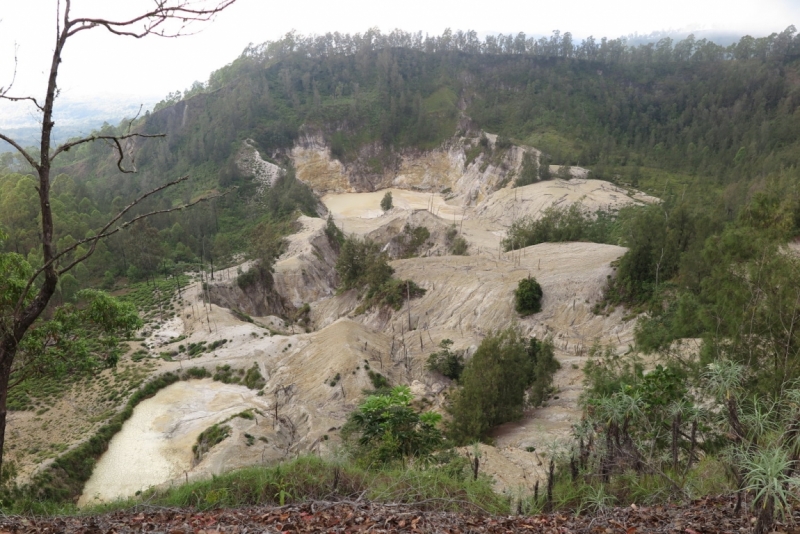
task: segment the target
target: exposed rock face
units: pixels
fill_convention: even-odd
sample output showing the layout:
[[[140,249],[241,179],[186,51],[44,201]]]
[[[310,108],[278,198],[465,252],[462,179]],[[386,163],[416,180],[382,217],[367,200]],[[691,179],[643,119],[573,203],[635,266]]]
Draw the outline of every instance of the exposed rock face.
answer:
[[[248,176],[252,175],[259,183],[259,193],[263,192],[264,188],[272,187],[276,179],[281,175],[282,169],[278,166],[270,162],[263,160],[260,154],[253,144],[252,140],[247,139],[243,143],[236,157],[236,165],[243,174]]]
[[[287,250],[275,264],[273,277],[275,290],[285,301],[298,308],[305,303],[311,303],[334,294],[338,281],[335,265],[338,256],[324,231],[325,223],[322,219],[302,216],[297,220],[302,226],[302,230],[288,238],[289,244]]]
[[[338,193],[354,191],[342,163],[331,157],[329,148],[320,135],[306,134],[300,136],[291,152],[291,156],[294,162],[298,179],[309,185],[316,193],[327,192],[334,192]]]
[[[495,135],[487,134],[488,148],[469,161],[467,154],[479,144],[480,138],[455,138],[432,150],[405,149],[398,152],[391,152],[376,144],[367,145],[361,148],[355,161],[344,165],[333,157],[322,135],[307,133],[299,138],[291,152],[298,178],[309,185],[317,194],[352,192],[369,192],[392,187],[437,193],[448,191],[458,204],[469,206],[479,203],[494,191],[509,184],[512,178],[519,173],[524,154],[530,152],[539,157],[539,151],[529,147],[512,146],[508,148],[498,148]],[[576,167],[573,171],[574,176],[584,176],[586,171]],[[380,169],[374,169],[374,161],[381,161]]]
[[[257,276],[255,282],[243,289],[238,286],[235,280],[221,281],[208,281],[208,295],[212,303],[222,307],[240,311],[252,316],[266,316],[270,315],[285,316],[287,312],[287,306],[282,296],[276,289],[273,275],[268,272],[264,272]]]
[[[277,259],[272,272],[260,272],[253,284],[241,289],[234,280],[209,281],[209,291],[211,302],[221,307],[235,309],[253,316],[265,316],[270,315],[285,316],[305,303],[311,303],[334,294],[338,280],[335,265],[338,254],[331,245],[324,231],[326,222],[321,219],[302,216],[297,221],[302,227],[300,231],[287,238],[288,243],[287,250]],[[242,270],[257,269],[251,262],[242,266]]]

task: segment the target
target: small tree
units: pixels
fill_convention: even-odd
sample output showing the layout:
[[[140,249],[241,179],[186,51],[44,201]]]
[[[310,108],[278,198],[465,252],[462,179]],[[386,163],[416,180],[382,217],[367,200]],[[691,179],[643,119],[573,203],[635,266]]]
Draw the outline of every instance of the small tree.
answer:
[[[485,438],[491,428],[502,423],[518,419],[522,416],[526,389],[528,384],[529,375],[527,371],[529,360],[525,341],[517,328],[512,327],[505,330],[493,333],[484,338],[473,357],[466,365],[460,381],[462,386],[453,397],[453,401],[449,409],[452,417],[448,427],[448,436],[459,444],[467,444]]]
[[[384,212],[393,209],[393,203],[392,194],[389,190],[384,196],[381,201],[380,206]]]
[[[404,460],[408,458],[426,458],[442,444],[442,435],[436,426],[441,419],[441,415],[431,412],[418,413],[411,405],[413,397],[408,386],[396,386],[386,395],[374,395],[367,398],[351,415],[343,433],[345,438],[352,432],[359,433],[360,455],[371,462],[388,463],[397,460]]]
[[[518,287],[515,291],[515,303],[516,311],[522,316],[530,315],[541,311],[541,300],[543,296],[542,288],[535,278],[529,276],[528,278],[520,280]]]
[[[513,326],[504,330],[492,333],[483,340],[472,358],[466,365],[460,379],[461,387],[453,396],[453,402],[449,408],[452,418],[448,426],[448,437],[463,445],[484,439],[494,426],[521,418],[526,401],[526,392],[530,390],[528,401],[535,405],[539,405],[549,391],[553,375],[560,365],[555,359],[552,342],[548,340],[540,341],[534,338],[526,340],[518,328]]]
[[[521,187],[532,184],[539,181],[539,165],[535,154],[530,152],[526,152],[523,157],[519,175],[515,182],[515,187]]]
[[[440,342],[439,346],[441,350],[430,355],[427,361],[426,368],[431,371],[437,372],[453,380],[458,381],[464,369],[464,358],[462,352],[454,352],[449,349],[453,345],[453,341],[449,339],[445,339]]]

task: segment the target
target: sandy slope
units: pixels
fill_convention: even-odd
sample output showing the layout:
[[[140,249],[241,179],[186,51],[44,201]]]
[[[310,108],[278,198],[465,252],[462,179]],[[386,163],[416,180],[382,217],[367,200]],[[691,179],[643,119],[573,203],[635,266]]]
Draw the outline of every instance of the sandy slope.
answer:
[[[567,436],[571,424],[580,417],[575,404],[583,381],[580,369],[592,344],[601,343],[624,350],[632,339],[632,323],[622,321],[621,311],[606,317],[590,313],[612,271],[610,263],[624,253],[624,248],[590,243],[541,244],[508,254],[498,250],[506,229],[516,217],[536,216],[549,205],[581,201],[588,209],[615,209],[637,201],[625,191],[598,180],[548,181],[517,189],[506,188],[472,197],[462,192],[451,198],[431,187],[426,191],[391,189],[395,207],[385,214],[378,205],[386,191],[330,193],[322,199],[336,222],[347,233],[385,237],[400,230],[405,222],[434,221],[439,229],[455,224],[470,244],[470,256],[435,255],[391,262],[398,277],[413,280],[428,291],[399,312],[382,308],[355,316],[359,296],[353,291],[335,295],[334,253],[325,239],[323,219],[301,218],[302,230],[290,239],[288,249],[275,265],[275,287],[281,298],[293,305],[311,303],[311,332],[302,332],[273,317],[255,318],[255,323],[243,322],[225,308],[204,304],[197,282],[184,295],[186,307],[147,341],[156,352],[176,347],[170,336],[186,335],[181,344],[228,339],[224,346],[190,361],[162,363],[161,370],[201,365],[212,372],[221,364],[244,370],[255,364],[268,382],[261,395],[242,386],[220,384],[209,380],[175,384],[141,405],[111,445],[86,488],[84,499],[110,500],[145,487],[200,477],[238,466],[271,461],[310,451],[324,453],[336,447],[338,429],[361,398],[361,390],[371,387],[366,366],[385,374],[392,383],[408,383],[417,396],[423,396],[441,410],[449,380],[425,371],[425,360],[443,338],[454,339],[456,349],[474,350],[489,332],[517,323],[527,334],[552,337],[563,369],[556,376],[557,395],[544,407],[527,412],[523,421],[503,426],[495,431],[496,448],[483,448],[485,472],[495,473],[499,490],[528,491],[542,472],[541,455]],[[190,448],[200,431],[245,407],[259,409],[257,420],[233,419],[234,434],[211,451],[198,465],[192,465]],[[513,310],[513,291],[520,279],[534,275],[544,288],[543,312],[521,319]],[[341,173],[311,141],[300,155],[325,167],[327,178],[317,184],[324,190],[351,191]],[[435,164],[414,169],[412,164],[400,182],[441,185],[430,177]],[[233,287],[236,269],[220,272],[214,285]],[[297,175],[310,172],[300,158]],[[445,155],[439,154],[436,165],[446,165]],[[274,336],[262,325],[287,334]],[[143,476],[140,465],[154,466]],[[477,173],[470,181],[485,184]],[[248,446],[245,432],[256,440]]]

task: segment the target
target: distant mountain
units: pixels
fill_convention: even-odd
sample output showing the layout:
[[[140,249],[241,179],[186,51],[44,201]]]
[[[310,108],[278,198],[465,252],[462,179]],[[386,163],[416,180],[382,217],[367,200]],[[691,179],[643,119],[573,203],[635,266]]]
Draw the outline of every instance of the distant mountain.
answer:
[[[132,118],[139,113],[151,108],[160,99],[151,96],[109,95],[99,95],[94,97],[63,99],[56,104],[54,139],[56,143],[75,137],[88,134],[106,124],[116,125],[125,118]],[[33,107],[17,103],[4,103],[0,108],[0,132],[13,138],[23,146],[31,146],[38,145],[40,128],[39,123],[40,116]],[[11,147],[7,143],[0,141],[0,153],[10,151]]]

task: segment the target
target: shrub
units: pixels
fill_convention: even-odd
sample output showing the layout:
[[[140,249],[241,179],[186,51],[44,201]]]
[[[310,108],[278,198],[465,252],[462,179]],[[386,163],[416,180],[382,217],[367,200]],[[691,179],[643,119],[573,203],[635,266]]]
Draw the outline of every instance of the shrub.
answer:
[[[520,315],[525,316],[540,312],[541,310],[541,302],[543,295],[542,288],[535,278],[530,277],[520,280],[518,287],[515,291],[515,306],[516,310]]]
[[[376,392],[379,392],[389,387],[390,385],[388,380],[383,374],[376,372],[372,370],[368,370],[368,376]]]
[[[599,243],[611,243],[613,239],[613,232],[615,228],[615,216],[607,211],[599,210],[592,214],[579,203],[564,207],[554,206],[545,209],[541,217],[537,219],[526,217],[513,222],[502,242],[504,250],[509,251],[546,242],[560,242],[587,241]]]
[[[231,432],[231,427],[228,425],[215,424],[205,430],[198,436],[196,444],[191,448],[196,462],[199,462],[206,453],[217,444],[221,442],[229,436]]]
[[[462,236],[457,236],[453,241],[450,246],[450,253],[453,255],[459,255],[464,256],[468,255],[468,243]]]
[[[384,464],[410,457],[423,458],[430,456],[442,443],[442,434],[436,427],[442,416],[433,412],[418,413],[411,405],[413,398],[407,386],[396,386],[386,395],[374,395],[369,397],[351,414],[347,424],[348,428],[343,429],[343,438],[353,434],[358,434],[359,455],[370,463],[376,462]]]
[[[365,305],[387,305],[399,310],[407,297],[414,298],[424,295],[426,290],[421,288],[411,281],[403,281],[392,278],[394,270],[388,263],[388,258],[385,252],[381,251],[378,244],[370,240],[362,240],[350,237],[346,239],[342,247],[336,266],[343,289],[360,289],[367,288]]]
[[[243,381],[244,385],[251,389],[257,390],[263,388],[266,384],[266,382],[262,374],[261,374],[257,363],[254,363],[252,367],[248,369],[244,377]]]
[[[420,247],[427,241],[430,236],[430,232],[427,227],[424,226],[414,227],[406,223],[403,233],[398,237],[401,242],[401,258],[410,258],[416,256]]]
[[[462,352],[452,352],[449,348],[453,345],[453,341],[449,339],[445,339],[440,342],[439,346],[441,350],[430,355],[427,361],[426,367],[428,370],[437,372],[453,380],[458,380],[463,372],[464,366],[464,358]]]
[[[380,205],[383,211],[390,211],[393,207],[393,201],[391,192],[387,192],[382,199]]]
[[[458,231],[455,225],[452,225],[446,232],[445,237],[450,253],[454,255],[467,255],[468,243],[462,236],[458,236]]]
[[[536,155],[530,152],[526,152],[523,157],[520,173],[515,182],[515,187],[520,187],[532,184],[539,181],[539,167]]]
[[[515,420],[521,417],[524,404],[524,396],[528,380],[528,373],[520,371],[526,369],[529,360],[524,341],[518,329],[513,327],[505,330],[491,333],[482,341],[473,357],[466,365],[461,377],[461,387],[455,394],[449,410],[452,416],[448,429],[448,436],[458,444],[463,445],[485,438],[492,427],[505,422]]]
[[[511,327],[504,330],[492,333],[483,340],[472,358],[466,365],[460,379],[461,387],[455,394],[449,410],[453,417],[448,426],[448,437],[463,445],[485,438],[493,426],[519,419],[523,413],[526,391],[531,388],[529,399],[534,404],[540,403],[549,390],[553,375],[560,366],[554,357],[552,342],[533,339],[526,341],[517,327]]]

